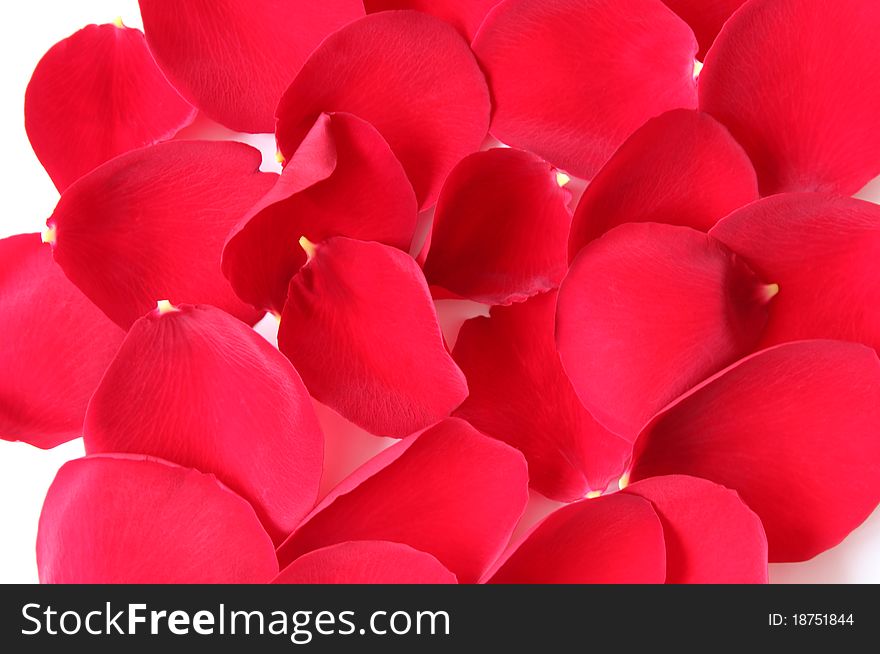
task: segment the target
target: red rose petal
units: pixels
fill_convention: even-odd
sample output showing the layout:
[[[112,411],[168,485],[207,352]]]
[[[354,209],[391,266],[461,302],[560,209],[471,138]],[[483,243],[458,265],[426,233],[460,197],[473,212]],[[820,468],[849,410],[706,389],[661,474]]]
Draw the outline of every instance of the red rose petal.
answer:
[[[805,560],[837,544],[869,515],[880,499],[880,364],[874,351],[861,345],[836,341],[803,341],[770,348],[744,359],[690,392],[656,417],[638,439],[631,478],[635,480],[666,474],[685,474],[706,478],[737,491],[763,522],[768,537],[770,562]]]
[[[435,214],[430,248],[424,268],[428,281],[459,296],[490,304],[508,304],[557,287],[566,273],[565,244],[571,221],[567,192],[557,183],[555,171],[549,164],[529,153],[511,149],[493,149],[471,155],[460,162],[447,179],[442,189]]]
[[[279,569],[272,544],[249,504],[208,475],[162,461],[119,455],[80,458],[62,466],[48,492],[40,519],[36,553],[42,583],[265,583],[272,579]]]
[[[740,255],[764,278],[778,284],[779,292],[772,305],[769,321],[761,342],[762,347],[790,341],[812,338],[827,338],[863,342],[880,351],[880,275],[877,268],[880,255],[880,206],[860,200],[815,194],[780,194],[763,200],[740,210],[723,220],[710,233]]]
[[[456,577],[450,572],[433,556],[402,544],[385,541],[352,541],[329,546],[308,553],[295,560],[280,573],[272,583],[292,584],[457,584]]]
[[[156,311],[135,323],[89,404],[84,431],[87,453],[128,452],[155,456],[213,474],[252,504],[271,536],[279,540],[288,535],[316,502],[322,466],[323,438],[308,393],[290,362],[251,328],[214,307],[185,305],[167,312]]]
[[[464,583],[473,583],[502,551],[526,505],[528,477],[526,464],[520,453],[499,441],[484,436],[462,420],[450,419],[417,436],[413,436],[391,447],[335,488],[279,549],[278,554],[283,565],[314,549],[350,540],[387,540],[405,544],[434,556]]]
[[[585,407],[608,429],[632,441],[651,416],[679,395],[754,348],[767,321],[767,302],[772,292],[731,251],[707,235],[685,227],[648,223],[622,224],[585,247],[575,261],[558,295],[557,340],[562,363]]]
[[[326,37],[342,26],[364,14],[363,4],[358,0],[226,0],[222,2],[211,0],[139,0],[147,40],[159,64],[177,88],[211,118],[236,131],[249,132],[272,132],[274,128],[273,114],[281,95],[315,47]]]
[[[403,169],[380,134],[369,124],[350,114],[325,115],[321,116],[273,188],[247,216],[229,238],[223,253],[223,269],[239,296],[257,307],[280,313],[286,300],[290,279],[306,261],[305,253],[297,242],[302,236],[315,243],[339,235],[380,242],[408,251],[415,231],[418,211],[414,193]]]
[[[666,560],[663,528],[650,502],[638,497],[616,493],[567,505],[555,511],[529,531],[487,582],[498,584],[546,584],[551,583],[574,584],[597,583],[663,583],[666,575]]]
[[[257,150],[238,142],[174,141],[127,153],[104,164],[74,184],[63,195],[47,225],[54,230],[54,256],[68,277],[115,322],[126,329],[164,298],[175,303],[203,303],[217,306],[246,321],[255,323],[261,315],[238,299],[220,270],[220,255],[228,233],[274,182],[275,176],[257,172],[262,158]]]
[[[370,15],[343,28],[326,39],[311,56],[284,95],[276,114],[278,118],[276,133],[279,149],[288,158],[295,152],[321,112],[345,111],[354,114],[374,125],[383,136],[406,170],[422,209],[434,204],[443,181],[455,164],[464,156],[479,149],[488,129],[490,102],[485,79],[464,39],[449,25],[423,13],[411,11],[392,11]]]
[[[880,106],[880,85],[865,82],[880,66],[880,51],[875,38],[880,29],[880,4],[873,0],[756,0],[746,3],[726,24],[708,55],[700,79],[700,106],[727,126],[750,155],[757,171],[761,190],[764,196],[787,191],[828,191],[850,196],[880,173],[880,132],[876,128],[877,111]]]
[[[551,292],[508,307],[493,307],[489,318],[477,317],[465,323],[456,342],[453,357],[467,377],[470,395],[454,414],[466,419],[483,433],[500,439],[521,450],[528,460],[531,486],[550,498],[565,501],[583,498],[590,491],[603,490],[623,472],[631,452],[631,445],[600,426],[583,407],[564,372],[558,358],[554,336],[556,292]]]
[[[53,46],[39,62],[28,85],[25,98],[25,125],[32,147],[59,191],[63,191],[77,179],[111,158],[128,151],[169,139],[194,119],[196,112],[170,85],[156,65],[140,31],[108,24],[88,26]]]
[[[505,0],[490,12],[474,41],[473,48],[487,75],[495,106],[490,132],[502,142],[534,153],[577,176],[591,179],[624,140],[648,119],[673,108],[695,108],[697,103],[694,76],[695,39],[688,26],[658,0],[560,0],[551,3],[528,0]]]
[[[50,448],[80,436],[87,402],[124,337],[124,333],[67,280],[62,270],[55,264],[49,247],[42,244],[38,234],[27,234],[0,239],[0,330],[4,344],[0,351],[0,439],[26,442],[41,448]]]
[[[761,521],[735,492],[706,480],[682,475],[672,475],[647,479],[627,487],[624,492],[642,497],[650,501],[662,522],[666,544],[667,583],[768,583],[767,541]]]
[[[431,14],[455,26],[470,43],[487,14],[501,0],[364,0],[368,14],[380,11],[410,9],[421,11]]]
[[[617,225],[629,222],[655,222],[687,226],[706,232],[722,217],[759,197],[755,172],[748,157],[723,126],[706,114],[688,110],[674,110],[649,121],[628,139],[588,186],[575,212],[569,243],[569,252],[572,260],[584,245]]]
[[[706,53],[727,20],[746,0],[664,0],[662,1],[691,26],[696,36],[699,44],[697,59],[703,61]]]
[[[429,291],[417,263],[404,252],[384,245],[337,237],[317,245],[315,255],[291,281],[288,299],[283,311],[279,333],[279,346],[299,372],[313,397],[373,434],[403,437],[447,417],[467,396],[466,380],[446,350]]]

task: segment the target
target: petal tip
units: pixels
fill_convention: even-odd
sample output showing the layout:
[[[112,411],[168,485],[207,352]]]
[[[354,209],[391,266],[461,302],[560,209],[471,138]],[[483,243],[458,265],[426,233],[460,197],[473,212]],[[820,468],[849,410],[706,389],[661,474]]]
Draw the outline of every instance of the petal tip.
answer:
[[[305,253],[307,257],[308,261],[310,261],[314,258],[316,251],[316,244],[309,240],[306,236],[301,236],[298,242],[301,247]]]
[[[57,227],[53,224],[49,224],[46,229],[41,232],[41,239],[42,243],[47,244],[54,246],[56,242],[57,236]]]
[[[163,316],[170,313],[175,313],[181,311],[177,307],[172,304],[169,300],[163,300],[157,300],[157,305],[155,311],[158,316]]]

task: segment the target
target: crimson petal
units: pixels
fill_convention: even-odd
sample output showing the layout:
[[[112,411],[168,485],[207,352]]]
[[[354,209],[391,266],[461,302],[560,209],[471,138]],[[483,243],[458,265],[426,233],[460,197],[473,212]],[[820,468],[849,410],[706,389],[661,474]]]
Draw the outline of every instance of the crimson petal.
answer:
[[[380,242],[409,251],[417,223],[417,203],[406,174],[382,137],[371,125],[350,114],[322,114],[271,191],[251,210],[229,237],[223,253],[223,268],[238,296],[257,307],[280,313],[286,300],[290,279],[306,261],[306,253],[296,244],[302,236],[316,243],[334,236],[344,236]]]
[[[588,186],[575,212],[569,243],[569,254],[572,259],[586,243],[619,224],[630,222],[655,222],[687,226],[707,232],[717,221],[732,211],[758,198],[757,178],[749,158],[725,128],[707,114],[688,110],[674,110],[649,121],[627,140]]]
[[[697,58],[702,62],[706,54],[724,24],[733,13],[743,4],[746,0],[664,0],[662,1],[691,26],[697,38],[699,45]]]
[[[767,303],[773,289],[760,283],[752,271],[724,246],[707,235],[690,228],[650,223],[621,225],[585,247],[577,257],[559,293],[557,320],[557,342],[562,363],[581,401],[600,423],[631,442],[652,415],[685,391],[753,349],[767,320]]]
[[[706,478],[737,491],[763,521],[769,544],[769,557],[772,562],[805,560],[837,544],[869,515],[880,499],[880,362],[875,351],[861,345],[836,341],[800,341],[765,350],[740,361],[690,392],[653,419],[638,439],[631,478],[635,480],[666,474],[685,474]]]
[[[246,321],[254,323],[261,315],[238,299],[220,269],[220,257],[226,236],[253,204],[269,190],[276,176],[257,172],[262,158],[258,151],[239,142],[174,141],[130,152],[109,161],[75,183],[63,195],[48,223],[52,234],[55,258],[68,277],[115,322],[126,329],[164,298],[176,303],[203,303],[215,305]]]
[[[334,409],[354,423],[375,434],[402,437],[429,426],[449,415],[467,396],[466,380],[446,350],[435,310],[425,280],[416,262],[404,252],[384,245],[337,237],[317,245],[315,254],[291,281],[288,299],[281,317],[278,345],[300,373],[313,398]]]
[[[368,14],[380,11],[411,9],[429,13],[455,26],[470,43],[487,14],[501,0],[365,0],[364,3]]]
[[[295,560],[280,573],[272,583],[295,584],[457,584],[456,577],[433,556],[402,544],[385,541],[351,541],[325,547],[308,553]]]
[[[24,441],[41,448],[50,448],[80,436],[87,403],[124,337],[124,333],[67,280],[62,271],[53,261],[50,248],[42,244],[39,234],[25,234],[0,240],[0,328],[4,343],[0,352],[0,439]]]
[[[590,179],[624,140],[648,119],[673,108],[695,108],[697,103],[694,70],[695,39],[688,26],[658,0],[559,0],[555,2],[536,2],[532,0],[505,0],[490,12],[474,41],[473,48],[487,75],[495,106],[490,132],[503,143],[530,151],[577,176]]]
[[[62,466],[48,492],[40,518],[37,546],[39,576],[42,583],[266,583],[279,571],[272,544],[249,504],[208,475],[159,460],[121,455],[101,455],[74,460]]]
[[[508,307],[493,307],[488,318],[478,317],[466,322],[460,332],[452,355],[467,377],[470,395],[454,414],[466,419],[484,433],[500,439],[521,450],[528,461],[531,485],[544,495],[562,502],[582,498],[590,491],[603,490],[623,472],[631,452],[631,445],[598,424],[580,402],[562,368],[556,350],[554,329],[557,293],[551,292]]]
[[[464,583],[473,583],[502,551],[526,505],[528,477],[526,463],[520,453],[499,441],[484,436],[464,421],[452,418],[426,431],[401,441],[368,462],[333,490],[278,550],[279,559],[284,566],[306,552],[349,540],[387,540],[405,544],[434,556]]]
[[[458,296],[489,304],[508,304],[557,287],[566,272],[565,244],[571,221],[571,214],[567,206],[569,195],[557,182],[555,171],[549,164],[529,153],[511,149],[493,149],[471,155],[459,163],[444,183],[435,213],[430,248],[424,268],[429,283],[443,288]]]
[[[122,153],[171,138],[194,119],[196,110],[171,87],[154,61],[141,31],[109,24],[88,26],[53,46],[39,62],[28,85],[25,98],[25,125],[32,147],[59,191],[63,191],[80,177],[106,161]]]
[[[179,90],[211,118],[236,131],[249,132],[272,132],[274,128],[273,112],[283,92],[312,51],[324,38],[342,26],[364,14],[363,4],[358,0],[260,0],[186,0],[139,0],[147,41],[161,67]]]
[[[880,29],[880,4],[873,0],[752,0],[735,13],[726,24],[706,58],[699,85],[700,107],[724,123],[752,157],[764,196],[787,191],[826,191],[850,196],[880,173],[880,132],[876,128],[877,111],[880,106],[880,85],[865,82],[880,66],[880,52],[875,38]]]
[[[407,172],[422,209],[434,204],[443,181],[455,164],[464,156],[479,149],[488,129],[490,105],[485,79],[466,42],[452,27],[433,17],[414,11],[391,11],[369,15],[341,29],[326,39],[314,52],[285,93],[277,110],[276,136],[280,150],[287,159],[295,152],[321,112],[345,111],[354,114],[374,125],[387,141]]]

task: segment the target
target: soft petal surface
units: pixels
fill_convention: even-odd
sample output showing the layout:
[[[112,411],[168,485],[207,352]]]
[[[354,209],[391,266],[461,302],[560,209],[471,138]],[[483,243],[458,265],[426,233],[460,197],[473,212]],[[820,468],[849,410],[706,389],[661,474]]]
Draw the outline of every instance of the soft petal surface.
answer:
[[[378,11],[410,9],[426,12],[446,21],[456,27],[470,42],[476,34],[486,15],[501,0],[364,0],[367,11],[373,13]]]
[[[767,540],[760,518],[739,498],[736,492],[706,480],[682,475],[670,475],[651,478],[628,486],[624,492],[642,497],[650,501],[658,515],[663,526],[666,545],[667,583],[768,583]]]
[[[632,135],[614,155],[587,188],[578,205],[573,221],[569,243],[569,257],[573,258],[585,244],[617,225],[629,222],[653,222],[687,226],[706,232],[720,219],[732,211],[758,198],[757,178],[749,158],[724,127],[707,114],[689,110],[674,110],[649,121]]]
[[[212,119],[236,131],[249,132],[272,132],[274,128],[274,111],[282,93],[315,47],[332,32],[364,14],[363,4],[358,0],[228,0],[220,2],[213,0],[139,0],[147,40],[159,64],[177,88]]]
[[[237,298],[221,271],[220,256],[228,233],[273,184],[276,176],[257,172],[262,158],[257,150],[238,142],[176,141],[137,150],[111,160],[77,182],[64,193],[48,223],[53,232],[54,257],[69,278],[116,323],[125,328],[155,307],[158,300],[166,299],[174,303],[202,303],[215,305],[246,321],[256,322],[261,315]]]
[[[59,471],[48,492],[40,518],[36,550],[40,579],[44,583],[266,583],[276,575],[278,566],[271,542],[249,504],[207,474],[145,457],[90,456],[66,463]]]
[[[280,151],[288,158],[295,152],[321,112],[350,112],[369,122],[378,129],[406,170],[422,209],[434,204],[443,181],[457,162],[466,155],[478,150],[488,130],[490,104],[485,79],[466,41],[449,25],[424,13],[412,11],[393,11],[372,14],[345,27],[329,37],[314,52],[285,93],[277,111],[276,135]]]
[[[239,297],[260,308],[281,314],[291,278],[306,261],[305,251],[297,244],[302,236],[315,243],[334,236],[343,236],[384,243],[408,252],[412,242],[418,215],[415,195],[403,169],[380,134],[368,123],[350,114],[339,113],[331,115],[322,114],[273,188],[249,213],[230,236],[223,253],[223,269]]]
[[[79,178],[111,158],[128,151],[169,139],[194,119],[196,111],[168,82],[157,66],[140,31],[112,24],[88,26],[53,46],[39,62],[28,85],[25,97],[25,126],[33,149],[58,189],[62,191]]]
[[[780,290],[773,303],[769,321],[761,342],[764,347],[784,342],[812,338],[828,338],[861,342],[880,350],[880,206],[864,201],[821,194],[780,194],[741,209],[719,223],[710,233],[743,257],[758,274],[778,285]]]
[[[458,336],[453,356],[467,378],[470,394],[455,414],[467,420],[485,434],[501,439],[523,452],[528,460],[531,486],[550,498],[565,501],[583,498],[590,491],[603,490],[623,472],[631,451],[630,444],[599,425],[580,402],[563,370],[556,351],[554,329],[557,293],[553,291],[508,307],[493,307],[489,318],[477,317],[465,323]]]
[[[213,307],[185,305],[163,313],[157,310],[135,323],[89,404],[84,433],[87,453],[126,452],[151,455],[214,474],[252,504],[273,538],[283,539],[315,504],[322,467],[323,438],[308,394],[293,366],[274,348],[247,325]]]
[[[760,516],[768,537],[770,562],[803,561],[839,543],[872,512],[880,500],[880,362],[874,351],[862,345],[837,341],[803,341],[770,348],[744,359],[692,391],[657,416],[638,438],[631,479],[636,480],[667,474],[684,474],[706,478],[738,492],[747,505]]]
[[[282,566],[311,550],[351,540],[388,540],[405,544],[434,556],[463,583],[473,583],[501,553],[526,505],[528,480],[526,463],[519,452],[499,441],[485,437],[463,420],[449,419],[427,431],[394,445],[343,482],[326,497],[312,515],[278,550]]]
[[[880,4],[873,0],[755,0],[746,4],[728,21],[708,55],[700,79],[700,106],[727,126],[753,159],[763,195],[792,191],[823,191],[851,195],[880,173],[880,133],[875,126],[880,103],[880,85],[869,81],[880,66],[880,52],[875,39],[880,29]]]
[[[612,431],[632,441],[651,416],[676,397],[754,348],[767,321],[767,302],[772,293],[738,257],[710,236],[686,227],[637,222],[619,226],[581,250],[560,290],[557,317],[557,340],[561,361],[578,395],[597,420]]]
[[[725,22],[746,0],[664,0],[662,1],[691,26],[698,40],[699,48],[696,58],[702,61]]]
[[[651,117],[675,108],[693,108],[697,105],[694,71],[695,38],[686,24],[658,0],[559,0],[555,2],[536,2],[532,0],[504,0],[488,16],[472,45],[488,77],[494,103],[491,133],[503,143],[528,150],[579,177],[590,179],[631,133]]]
[[[385,245],[337,237],[317,245],[315,255],[292,280],[281,320],[278,345],[300,373],[312,396],[373,434],[403,437],[447,417],[467,396],[466,380],[446,350],[435,310],[421,270],[410,255]]]
[[[666,560],[663,528],[650,502],[639,497],[617,493],[567,505],[557,510],[535,526],[523,539],[489,579],[489,583],[517,584],[663,583],[666,575]]]
[[[291,584],[457,584],[456,577],[433,556],[402,544],[385,541],[351,541],[325,547],[308,553],[295,560],[280,573],[273,583]]]
[[[444,184],[435,213],[430,248],[424,268],[428,281],[459,296],[489,304],[508,304],[557,287],[566,272],[565,244],[571,221],[571,213],[567,206],[570,196],[557,182],[555,169],[535,155],[512,149],[493,149],[471,155],[458,164]]]
[[[52,259],[51,249],[42,243],[39,234],[24,234],[0,240],[0,331],[4,345],[0,349],[0,439],[16,441],[24,441],[41,448],[50,448],[80,436],[87,403],[124,337],[124,332],[115,325],[72,284]]]

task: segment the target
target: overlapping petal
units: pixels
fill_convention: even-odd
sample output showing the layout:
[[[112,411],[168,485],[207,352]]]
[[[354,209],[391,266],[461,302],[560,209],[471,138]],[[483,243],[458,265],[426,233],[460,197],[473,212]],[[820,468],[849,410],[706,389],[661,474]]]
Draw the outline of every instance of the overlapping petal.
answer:
[[[366,120],[378,129],[406,170],[422,209],[434,204],[444,179],[461,158],[479,149],[488,129],[490,105],[485,79],[465,40],[449,24],[423,13],[414,11],[391,11],[373,14],[354,22],[331,35],[316,49],[285,93],[278,107],[276,135],[280,151],[288,158],[294,153],[322,112],[348,112]]]
[[[256,322],[260,314],[237,298],[221,271],[220,257],[227,235],[240,219],[272,186],[276,176],[257,172],[262,158],[257,150],[238,142],[174,141],[130,152],[109,161],[75,183],[63,195],[49,221],[55,257],[69,279],[123,329],[155,307],[157,300],[166,299],[176,303],[202,303],[215,305],[246,321]]]
[[[380,11],[411,9],[426,12],[446,21],[456,27],[470,42],[476,34],[486,15],[501,0],[363,0],[368,13],[372,13]]]
[[[702,62],[706,54],[727,19],[743,4],[746,0],[664,0],[662,1],[691,26],[698,40],[699,48],[697,58]]]
[[[168,82],[157,66],[140,31],[112,24],[88,26],[53,46],[39,62],[28,85],[25,97],[25,125],[32,147],[59,191],[63,191],[80,177],[111,158],[128,151],[169,139],[194,119],[196,111]]]
[[[332,32],[365,13],[360,0],[226,0],[222,2],[211,0],[139,0],[147,41],[157,60],[168,77],[182,93],[211,118],[236,131],[249,132],[272,132],[274,128],[273,114],[281,95],[315,47]]]
[[[45,583],[265,583],[273,578],[279,569],[270,539],[261,526],[251,506],[209,475],[158,460],[120,455],[91,456],[69,462],[60,469],[47,495],[40,519],[37,543],[37,556],[40,580]]]

